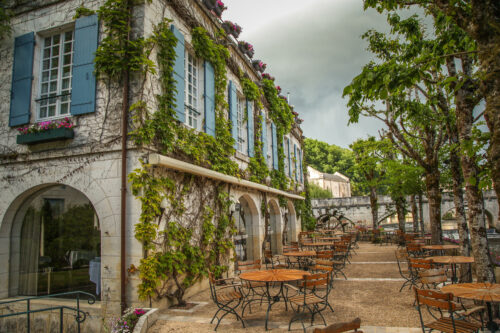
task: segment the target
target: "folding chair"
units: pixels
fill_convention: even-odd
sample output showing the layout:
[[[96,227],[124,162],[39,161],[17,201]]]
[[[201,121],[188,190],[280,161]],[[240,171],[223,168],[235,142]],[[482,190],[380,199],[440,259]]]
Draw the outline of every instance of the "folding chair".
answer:
[[[218,321],[214,330],[216,331],[223,318],[228,314],[232,314],[236,316],[237,320],[241,321],[244,329],[246,325],[240,315],[236,312],[236,308],[243,302],[243,295],[239,284],[232,283],[235,279],[220,279],[216,280],[212,272],[208,272],[211,296],[218,309],[212,318],[210,323],[212,323],[216,317]],[[223,314],[220,318],[216,316],[222,311]],[[229,280],[231,283],[227,284]]]

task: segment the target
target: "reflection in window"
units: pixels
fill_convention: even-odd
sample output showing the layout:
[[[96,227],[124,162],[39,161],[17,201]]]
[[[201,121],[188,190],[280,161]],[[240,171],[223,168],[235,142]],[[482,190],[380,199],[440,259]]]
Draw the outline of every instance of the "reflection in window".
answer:
[[[247,239],[248,237],[246,229],[245,216],[244,208],[242,204],[238,203],[235,206],[235,224],[237,231],[237,233],[234,237],[235,252],[238,261],[245,261],[248,259],[247,248]]]
[[[55,186],[37,195],[26,203],[28,206],[22,222],[19,251],[19,278],[18,295],[41,295],[80,290],[94,294],[100,295],[100,225],[93,208],[88,199],[79,192],[65,186]]]

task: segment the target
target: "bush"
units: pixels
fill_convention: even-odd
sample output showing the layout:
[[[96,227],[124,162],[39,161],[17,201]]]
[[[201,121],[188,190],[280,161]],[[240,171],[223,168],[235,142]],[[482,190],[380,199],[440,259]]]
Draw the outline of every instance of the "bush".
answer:
[[[317,185],[312,183],[309,184],[310,198],[313,199],[323,199],[332,198],[332,193],[328,190],[323,189]]]

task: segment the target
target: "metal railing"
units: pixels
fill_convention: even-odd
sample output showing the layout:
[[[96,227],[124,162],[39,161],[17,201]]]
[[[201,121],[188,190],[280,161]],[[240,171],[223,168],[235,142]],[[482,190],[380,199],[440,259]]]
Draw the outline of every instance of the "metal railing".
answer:
[[[36,296],[6,301],[0,301],[0,308],[2,305],[22,302],[26,302],[26,311],[12,313],[0,315],[0,319],[7,317],[22,315],[26,314],[27,333],[30,333],[30,314],[47,311],[59,310],[59,322],[60,332],[63,333],[64,309],[74,311],[76,312],[75,320],[77,323],[78,333],[80,333],[80,327],[88,315],[84,311],[80,310],[80,298],[83,294],[89,297],[87,300],[88,304],[94,304],[96,300],[95,296],[89,293],[81,291],[74,291],[72,292],[68,292],[48,295],[40,296]],[[70,295],[76,295],[76,308],[62,305],[32,310],[31,307],[31,301],[46,298],[50,298],[63,296],[67,296]]]

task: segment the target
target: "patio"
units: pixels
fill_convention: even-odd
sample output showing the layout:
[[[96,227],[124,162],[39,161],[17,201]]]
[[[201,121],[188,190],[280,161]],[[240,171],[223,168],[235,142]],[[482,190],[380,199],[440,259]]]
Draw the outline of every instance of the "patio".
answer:
[[[362,331],[367,332],[421,332],[417,309],[412,306],[414,299],[414,293],[407,288],[400,293],[399,289],[404,280],[399,276],[395,255],[396,245],[377,245],[360,241],[359,247],[353,255],[345,270],[347,281],[342,277],[334,279],[333,289],[330,293],[329,301],[335,312],[326,309],[323,314],[328,324],[349,321],[357,317],[361,318]],[[210,297],[210,293],[208,289],[188,299],[187,302],[204,302],[205,304],[196,308],[191,312],[168,309],[161,311],[158,322],[148,331],[154,333],[177,332],[200,332],[213,331],[215,324],[209,324],[210,320],[217,309]],[[266,306],[255,304],[252,308],[252,313],[246,311],[244,317],[247,329],[243,329],[240,323],[232,316],[227,316],[221,323],[217,331],[222,332],[241,332],[245,331],[260,332],[265,332],[264,325]],[[280,302],[273,306],[269,319],[269,328],[274,332],[283,332],[288,331],[288,323],[293,313],[290,309],[286,313],[284,303]],[[301,323],[295,323],[292,327],[292,331],[302,331]],[[317,319],[315,323],[321,323],[321,319]],[[314,330],[309,327],[308,332]],[[315,327],[324,327],[319,324]]]

